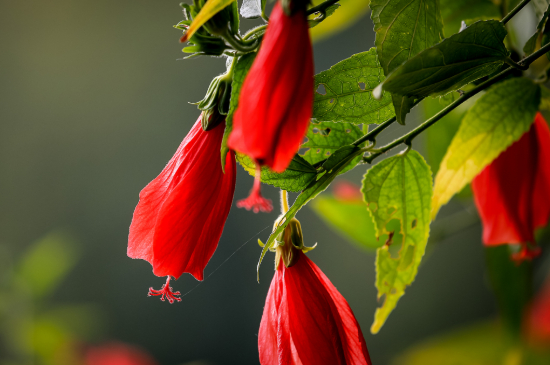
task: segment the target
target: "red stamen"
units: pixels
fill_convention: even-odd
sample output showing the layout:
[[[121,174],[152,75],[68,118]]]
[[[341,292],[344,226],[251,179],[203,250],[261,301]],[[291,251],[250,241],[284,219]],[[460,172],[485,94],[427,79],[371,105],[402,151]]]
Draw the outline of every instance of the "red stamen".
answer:
[[[254,213],[258,213],[260,211],[269,213],[273,210],[272,201],[269,199],[263,198],[261,194],[261,169],[260,164],[256,163],[256,171],[254,183],[253,187],[248,197],[237,202],[237,208],[244,208],[248,210],[252,209]]]
[[[174,292],[173,293],[173,288],[169,286],[169,283],[171,278],[172,277],[168,276],[166,282],[162,287],[160,290],[155,290],[151,287],[150,286],[148,296],[161,296],[160,300],[165,301],[165,298],[168,299],[169,303],[172,304],[176,301],[181,302],[181,298],[175,297],[181,295],[180,291]]]
[[[517,253],[511,255],[511,259],[518,265],[525,261],[530,261],[533,259],[537,257],[541,254],[541,248],[536,246],[534,247],[530,247],[528,243],[522,243],[521,246],[522,244],[521,250]]]

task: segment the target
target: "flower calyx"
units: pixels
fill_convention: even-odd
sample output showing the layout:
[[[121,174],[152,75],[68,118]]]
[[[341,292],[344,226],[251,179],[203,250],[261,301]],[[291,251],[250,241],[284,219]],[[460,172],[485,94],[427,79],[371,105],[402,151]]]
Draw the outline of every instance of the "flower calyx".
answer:
[[[229,110],[229,105],[231,93],[232,74],[229,70],[228,72],[213,79],[208,89],[205,97],[201,101],[194,103],[203,112],[202,125],[203,130],[207,131],[212,129],[221,123],[225,118]]]
[[[274,241],[273,248],[276,254],[275,259],[275,270],[279,269],[281,261],[282,261],[287,269],[296,263],[300,256],[299,251],[305,253],[315,248],[317,244],[312,247],[305,247],[303,240],[303,236],[300,222],[296,218],[292,218],[289,223],[285,228],[283,232],[278,235]],[[280,217],[274,224],[274,228],[276,228],[284,217]]]

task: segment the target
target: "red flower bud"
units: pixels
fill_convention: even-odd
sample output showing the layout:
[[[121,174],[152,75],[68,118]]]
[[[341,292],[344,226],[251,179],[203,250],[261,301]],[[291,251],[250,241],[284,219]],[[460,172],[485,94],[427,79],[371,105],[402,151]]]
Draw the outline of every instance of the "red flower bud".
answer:
[[[279,263],[268,293],[258,336],[260,361],[261,365],[296,365],[341,364],[370,365],[371,361],[362,332],[347,302],[317,266],[301,251],[301,250],[295,249],[294,254],[293,265],[289,267]]]
[[[519,260],[531,259],[537,255],[539,250],[529,246],[535,244],[534,230],[538,228],[545,226],[550,216],[550,129],[541,114],[537,113],[533,124],[528,132],[506,150],[477,176],[472,183],[475,201],[483,223],[483,240],[486,245],[513,244],[522,244],[521,251],[512,258]]]
[[[184,272],[190,273],[198,280],[203,280],[203,271],[218,245],[232,202],[236,179],[236,166],[233,152],[226,158],[225,175],[219,162],[219,152],[223,136],[225,122],[206,132],[202,130],[200,116],[195,124],[163,171],[140,192],[140,200],[135,210],[130,229],[128,248],[127,252],[129,257],[147,260],[153,267],[154,274],[158,276],[172,276],[177,279]],[[166,295],[171,302],[178,299],[171,297],[169,279],[163,289],[150,291],[150,295]]]
[[[232,149],[246,154],[262,165],[266,165],[278,173],[285,170],[300,146],[307,130],[312,111],[314,89],[312,50],[306,13],[301,9],[291,16],[285,15],[280,4],[278,2],[273,9],[261,47],[241,89],[239,104],[233,119],[233,129],[227,144]]]

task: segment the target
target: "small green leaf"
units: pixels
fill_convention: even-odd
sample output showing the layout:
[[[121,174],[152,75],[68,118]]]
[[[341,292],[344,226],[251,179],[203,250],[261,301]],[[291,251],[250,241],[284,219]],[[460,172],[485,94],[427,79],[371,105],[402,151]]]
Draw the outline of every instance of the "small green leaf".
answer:
[[[221,147],[221,160],[222,168],[225,168],[226,157],[229,150],[227,145],[227,141],[232,130],[232,121],[234,113],[237,110],[241,87],[249,70],[252,65],[256,55],[256,53],[252,52],[240,57],[237,61],[233,74],[232,89],[231,94],[229,111],[226,120],[226,125]]]
[[[409,60],[390,74],[383,84],[383,89],[400,95],[417,96],[442,95],[459,88],[473,81],[497,71],[502,65],[509,54],[503,42],[507,34],[506,30],[503,24],[497,21],[491,20],[476,22],[461,32],[422,52]]]
[[[49,294],[57,287],[75,265],[79,258],[79,254],[74,239],[64,232],[58,231],[49,234],[31,246],[27,251],[19,263],[16,272],[18,279],[23,281],[35,297],[39,298]]]
[[[337,232],[347,239],[361,248],[371,252],[375,249],[379,248],[385,242],[376,239],[374,225],[365,204],[362,200],[355,201],[343,200],[323,194],[314,200],[310,206],[315,213]]]
[[[358,21],[367,12],[369,4],[369,0],[345,0],[344,6],[340,7],[337,12],[336,12],[328,18],[322,21],[320,25],[310,30],[310,32],[313,42],[316,42],[327,37],[343,30],[349,27]],[[311,5],[315,6],[321,4],[324,0],[313,0]]]
[[[383,71],[378,61],[375,48],[372,48],[368,51],[357,54],[336,64],[329,69],[320,73],[315,76],[315,89],[313,117],[319,121],[347,122],[357,124],[378,124],[394,116],[390,93],[383,94],[380,101],[373,98],[372,92],[375,87],[384,80]]]
[[[298,155],[295,156],[285,171],[281,173],[277,173],[271,170],[266,166],[262,166],[261,171],[261,181],[267,184],[286,190],[293,192],[298,192],[306,188],[311,181],[313,181],[317,173],[316,169],[308,162]],[[255,176],[255,163],[246,155],[238,152],[236,155],[237,160],[250,175]]]
[[[401,247],[397,257],[392,257],[387,244],[377,250],[376,269],[377,273],[376,284],[378,291],[378,299],[385,295],[383,305],[376,310],[374,323],[371,328],[371,333],[377,333],[383,325],[401,297],[405,294],[405,288],[412,284],[417,273],[420,262],[424,254],[429,235],[431,197],[432,193],[432,175],[429,167],[422,157],[418,152],[412,150],[407,153],[402,153],[382,161],[368,170],[363,180],[362,192],[366,203],[374,221],[378,238],[388,233],[390,242],[393,234],[393,230],[387,226],[391,221],[398,220],[400,224],[400,233],[402,237]]]
[[[307,140],[301,147],[302,149],[307,148],[308,150],[300,154],[303,158],[311,164],[315,165],[320,163],[328,158],[337,150],[342,146],[349,145],[364,135],[360,128],[350,123],[340,123],[326,122],[316,123],[313,119],[306,134]],[[346,168],[340,172],[343,173],[352,169],[361,160],[361,156],[357,156]]]
[[[546,23],[550,14],[550,3],[547,7],[545,12],[543,13],[537,26],[536,32],[533,34],[525,44],[523,49],[526,56],[534,52],[539,36],[542,35],[545,28]]]
[[[523,135],[529,128],[533,121],[541,100],[541,92],[539,86],[526,78],[512,78],[493,86],[469,109],[449,147],[435,179],[434,194],[432,201],[432,215],[434,219],[441,206],[447,203],[454,194],[458,192],[509,146]]]
[[[325,10],[325,14],[319,14],[319,16],[317,16],[311,19],[308,19],[308,24],[310,28],[313,28],[318,25],[322,22],[328,17],[334,14],[334,13],[340,6],[339,2],[330,6]]]
[[[375,43],[379,60],[386,76],[403,63],[420,52],[438,43],[443,37],[443,24],[440,13],[439,0],[372,0],[370,6],[372,10],[371,17],[375,25],[376,37]],[[409,112],[413,102],[410,98],[394,97],[393,102],[398,122],[404,125],[405,115]]]
[[[499,6],[494,2],[490,0],[440,0],[440,7],[444,25],[444,31],[447,36],[449,36],[459,32],[463,20],[478,18],[493,19],[500,19],[501,16]]]

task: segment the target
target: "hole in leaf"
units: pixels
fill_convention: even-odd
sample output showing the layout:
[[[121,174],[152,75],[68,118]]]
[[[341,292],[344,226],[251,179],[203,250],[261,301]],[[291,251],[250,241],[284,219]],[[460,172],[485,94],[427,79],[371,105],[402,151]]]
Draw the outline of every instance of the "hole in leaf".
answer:
[[[319,84],[319,85],[316,91],[317,93],[322,95],[326,95],[326,89],[324,85],[325,84]]]
[[[298,153],[300,156],[304,156],[310,149],[311,148],[302,148],[300,149],[299,149]]]
[[[331,129],[329,128],[325,128],[327,129],[321,129],[320,131],[321,135],[326,136],[328,136],[331,131]]]
[[[366,86],[364,82],[360,82],[359,84],[358,82],[358,85],[361,90],[365,90]]]
[[[330,156],[331,152],[329,151],[328,150],[325,154],[326,156]]]
[[[387,210],[387,214],[392,215],[396,212],[397,209],[394,207],[389,207]]]
[[[312,129],[312,133],[316,134],[319,133],[320,130],[319,129],[315,127],[315,128]]]
[[[346,129],[346,133],[350,133],[351,131],[351,129]]]
[[[322,151],[319,149],[317,149],[316,153],[320,153]]]
[[[334,99],[332,99],[334,98],[330,99],[329,103],[332,103],[330,104],[334,103]]]
[[[417,225],[417,219],[414,219],[411,224],[411,228],[414,229]]]

